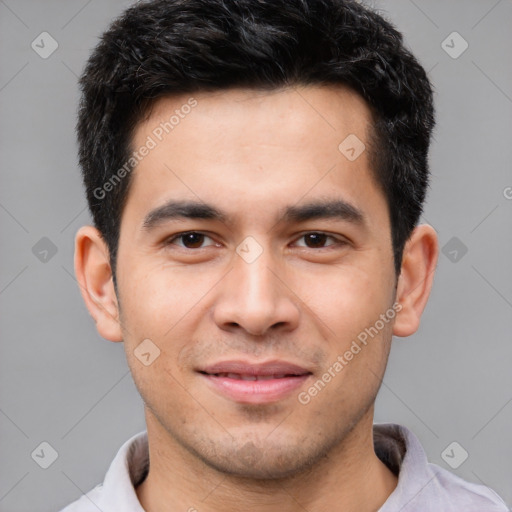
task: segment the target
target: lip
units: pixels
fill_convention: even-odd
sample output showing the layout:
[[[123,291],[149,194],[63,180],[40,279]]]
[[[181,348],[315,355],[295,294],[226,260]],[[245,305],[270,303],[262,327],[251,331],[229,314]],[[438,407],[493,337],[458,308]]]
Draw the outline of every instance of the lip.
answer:
[[[309,370],[296,364],[281,360],[273,360],[262,362],[252,362],[241,360],[226,360],[199,369],[199,371],[210,374],[227,373],[231,373],[254,376],[264,376],[280,374],[291,375],[302,375],[311,373]]]
[[[214,391],[236,402],[259,404],[275,402],[283,399],[293,391],[298,389],[312,374],[309,370],[293,363],[277,360],[254,363],[238,360],[230,360],[216,363],[197,370],[200,375]]]

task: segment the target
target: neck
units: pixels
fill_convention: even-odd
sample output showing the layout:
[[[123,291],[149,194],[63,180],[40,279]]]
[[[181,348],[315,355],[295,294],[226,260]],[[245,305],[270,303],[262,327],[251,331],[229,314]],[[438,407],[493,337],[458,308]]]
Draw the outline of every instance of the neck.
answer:
[[[171,509],[192,512],[236,512],[249,508],[255,512],[294,512],[298,509],[311,510],[342,510],[346,512],[373,512],[379,509],[396,487],[397,477],[376,457],[373,445],[373,408],[349,433],[341,444],[335,447],[318,463],[307,471],[277,480],[258,480],[222,473],[210,467],[187,450],[175,439],[166,432],[156,418],[146,411],[146,418],[149,444],[150,470],[146,479],[136,490],[139,501],[146,512],[154,512]]]

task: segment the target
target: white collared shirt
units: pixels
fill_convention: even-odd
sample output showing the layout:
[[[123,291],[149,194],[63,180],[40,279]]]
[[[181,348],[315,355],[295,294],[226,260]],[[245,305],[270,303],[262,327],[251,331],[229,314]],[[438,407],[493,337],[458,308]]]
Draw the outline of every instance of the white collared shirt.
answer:
[[[398,485],[378,512],[509,512],[508,507],[495,492],[485,486],[468,482],[440,467],[427,461],[426,455],[419,441],[413,433],[405,427],[392,424],[374,424],[374,440],[375,450],[380,459],[398,476]],[[149,458],[147,432],[145,431],[134,436],[124,443],[113,460],[103,482],[77,500],[60,511],[62,512],[144,512],[134,489],[146,478],[149,466]]]

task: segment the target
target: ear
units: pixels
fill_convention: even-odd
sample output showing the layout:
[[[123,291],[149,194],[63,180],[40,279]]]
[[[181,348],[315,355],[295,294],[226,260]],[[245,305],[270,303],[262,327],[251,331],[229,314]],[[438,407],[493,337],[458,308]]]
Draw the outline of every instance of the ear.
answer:
[[[393,330],[394,335],[402,337],[408,336],[416,332],[419,326],[421,316],[425,307],[432,287],[439,249],[437,236],[435,231],[430,225],[419,225],[413,231],[404,248],[401,270],[398,280],[396,300],[402,307],[396,317]]]
[[[74,261],[76,278],[79,284],[81,293],[89,312],[95,321],[98,332],[102,337],[114,342],[122,341],[122,334],[119,319],[119,308],[112,277],[112,270],[110,264],[108,248],[99,231],[91,226],[83,226],[77,233],[75,239],[75,257]]]

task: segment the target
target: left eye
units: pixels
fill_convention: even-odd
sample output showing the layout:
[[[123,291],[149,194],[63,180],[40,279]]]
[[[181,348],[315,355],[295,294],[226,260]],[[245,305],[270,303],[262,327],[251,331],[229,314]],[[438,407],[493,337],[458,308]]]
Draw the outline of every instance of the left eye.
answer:
[[[312,233],[307,233],[301,236],[299,240],[304,239],[304,244],[297,244],[301,247],[316,248],[322,248],[328,246],[339,244],[343,242],[330,235],[324,233],[318,232],[310,232]],[[333,243],[325,245],[329,240]]]
[[[195,249],[203,247],[204,240],[209,240],[213,243],[207,245],[215,245],[212,239],[206,235],[198,232],[188,232],[177,235],[170,239],[169,239],[167,243],[171,244],[171,243],[187,249]],[[178,243],[179,240],[182,243]]]

